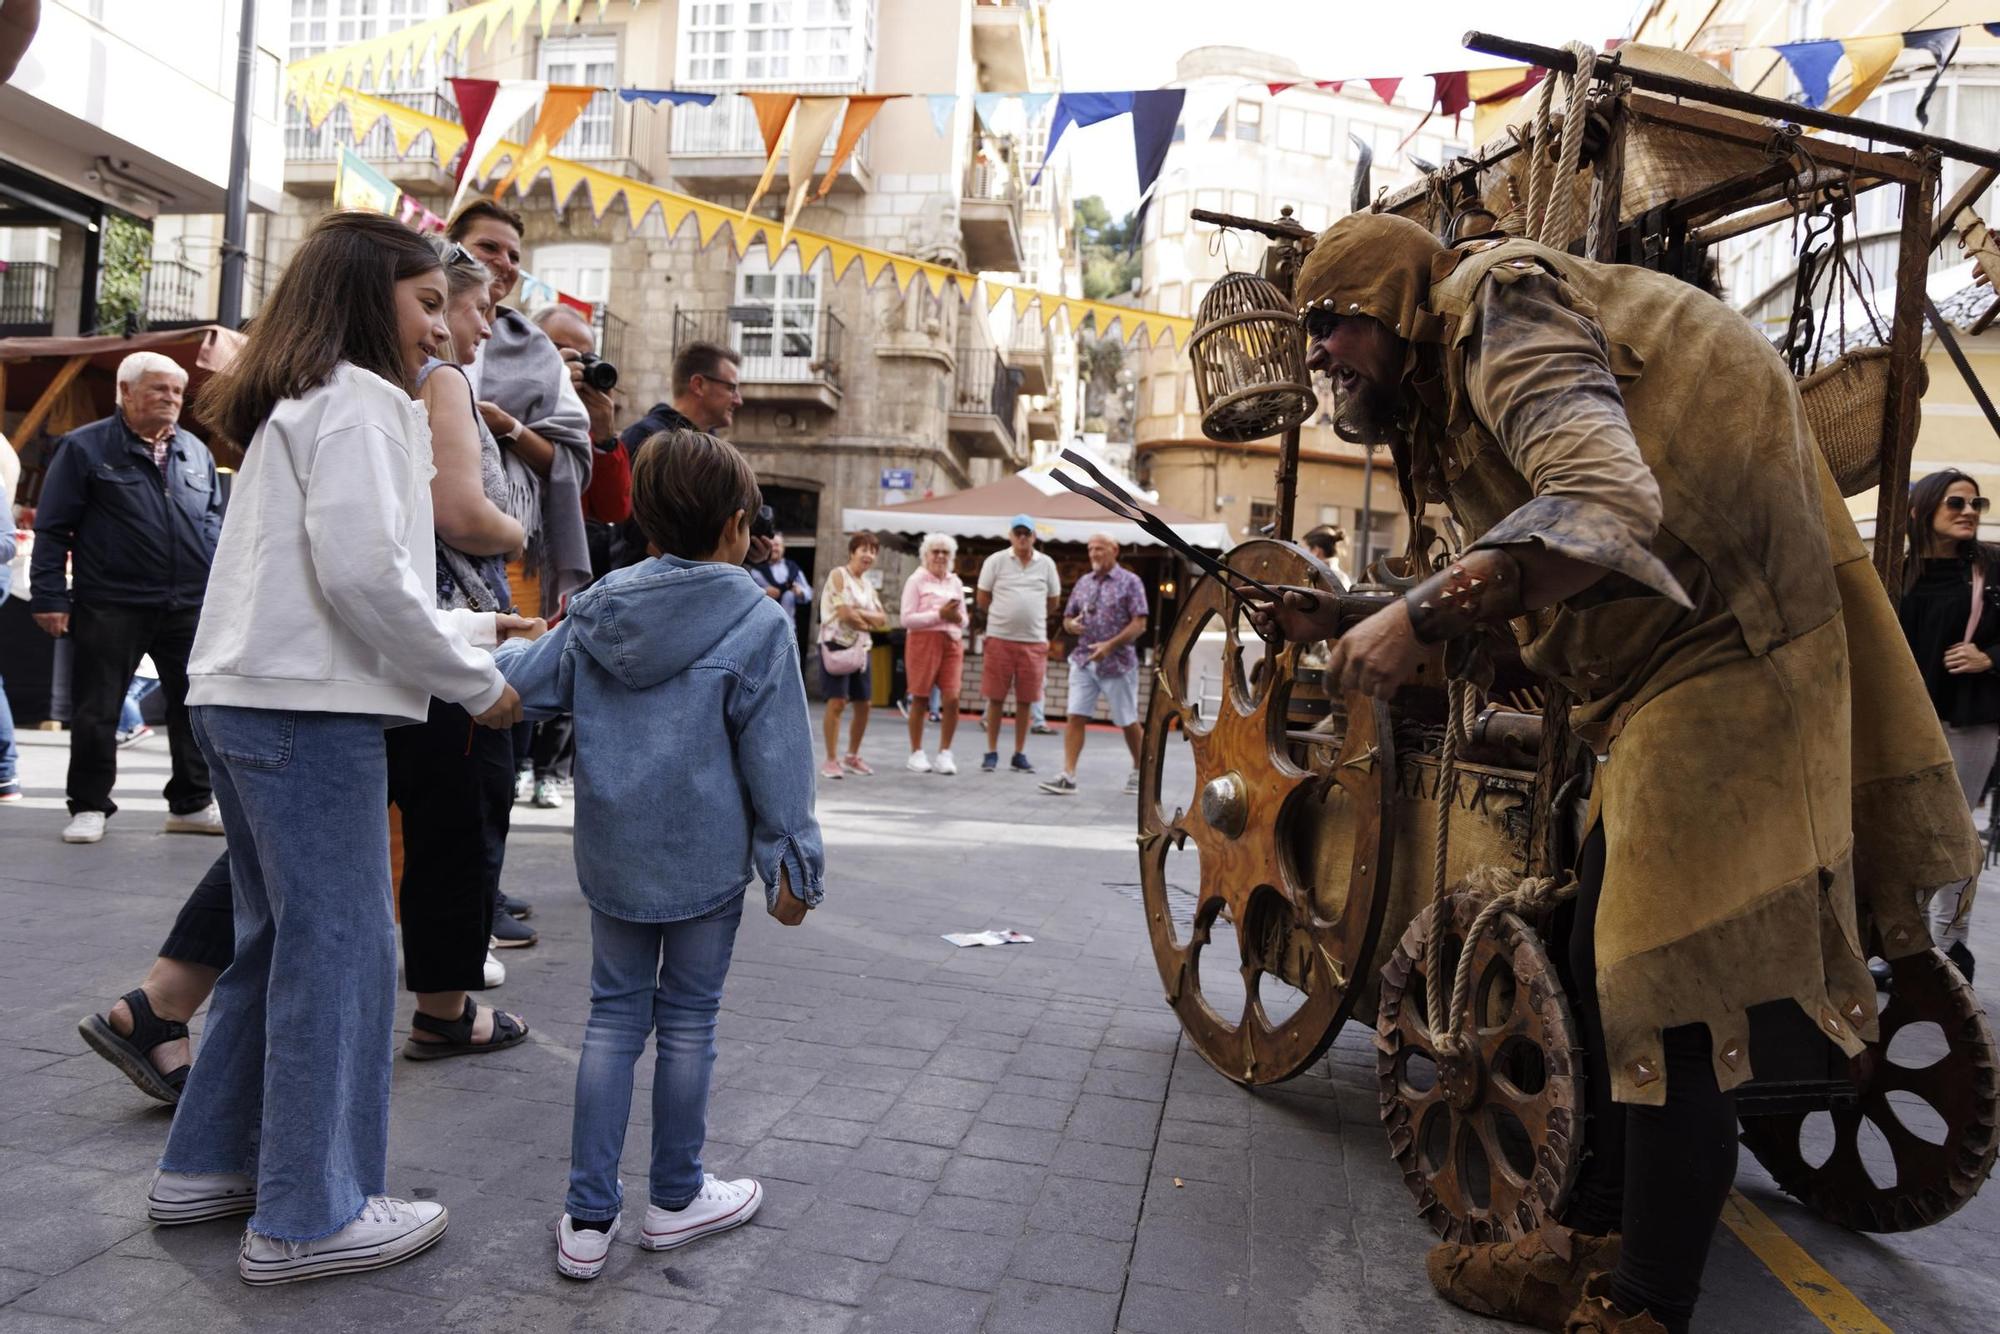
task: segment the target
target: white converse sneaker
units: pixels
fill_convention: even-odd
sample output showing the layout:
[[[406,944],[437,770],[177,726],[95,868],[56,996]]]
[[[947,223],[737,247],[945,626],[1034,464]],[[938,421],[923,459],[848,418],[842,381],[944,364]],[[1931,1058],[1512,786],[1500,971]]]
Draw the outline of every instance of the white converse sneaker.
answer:
[[[245,1233],[239,1260],[239,1275],[246,1284],[266,1285],[300,1281],[334,1274],[385,1268],[415,1256],[436,1242],[445,1232],[449,1216],[443,1204],[432,1201],[406,1201],[384,1196],[369,1197],[359,1217],[336,1233],[311,1242],[287,1242],[252,1232]]]
[[[676,1248],[709,1234],[730,1229],[749,1221],[761,1205],[763,1193],[760,1183],[748,1178],[725,1182],[709,1173],[695,1198],[681,1211],[670,1211],[649,1205],[639,1245],[644,1249],[657,1251]]]
[[[485,957],[482,980],[486,988],[495,988],[504,984],[507,976],[505,966],[489,948]]]
[[[196,811],[184,813],[168,813],[162,832],[223,836],[225,831],[218,807],[212,802],[206,806]]]
[[[909,771],[917,773],[927,773],[932,772],[933,767],[927,755],[923,751],[919,750],[911,753],[906,762],[905,768]]]
[[[106,815],[98,811],[82,811],[76,813],[65,826],[61,834],[62,842],[74,844],[94,844],[103,838],[106,825]]]
[[[958,774],[956,765],[950,750],[939,750],[933,765],[933,770],[936,774],[949,776]]]
[[[612,1243],[617,1234],[622,1216],[614,1217],[608,1228],[602,1231],[575,1228],[571,1217],[565,1212],[559,1224],[556,1266],[561,1274],[574,1279],[587,1280],[597,1277],[606,1264]]]
[[[249,1175],[238,1173],[184,1173],[161,1170],[157,1172],[148,1196],[148,1218],[156,1224],[173,1225],[199,1222],[254,1211],[256,1204],[256,1180]]]

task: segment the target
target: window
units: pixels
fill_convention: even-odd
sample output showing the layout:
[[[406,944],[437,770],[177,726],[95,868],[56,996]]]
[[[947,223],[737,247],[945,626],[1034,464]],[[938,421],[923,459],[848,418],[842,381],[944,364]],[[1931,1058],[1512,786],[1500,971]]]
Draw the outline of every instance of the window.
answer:
[[[1176,192],[1166,196],[1161,213],[1160,229],[1162,235],[1179,235],[1187,229],[1187,197],[1184,193]]]
[[[1195,208],[1212,212],[1223,211],[1225,192],[1218,188],[1197,189],[1194,194]]]
[[[1176,397],[1178,390],[1178,377],[1173,374],[1159,374],[1152,379],[1151,402],[1152,416],[1168,416],[1174,414]]]
[[[1182,306],[1183,284],[1178,281],[1163,283],[1158,290],[1158,310],[1163,313],[1177,315],[1186,313]]]
[[[834,82],[859,85],[872,77],[875,34],[875,0],[707,0],[685,6],[682,80],[691,83]]]
[[[611,248],[607,245],[595,243],[568,243],[535,247],[528,268],[537,278],[561,292],[595,304],[606,302],[610,294]]]
[[[1236,103],[1236,137],[1240,140],[1256,142],[1261,141],[1263,104],[1254,101],[1242,100]]]
[[[820,316],[819,276],[801,270],[796,251],[788,250],[774,267],[761,251],[752,251],[740,258],[736,278],[737,304],[731,307],[730,342],[743,355],[742,378],[799,382],[812,378],[818,355]]]
[[[1336,505],[1319,505],[1318,510],[1318,524],[1322,526],[1338,527],[1340,523],[1341,508]]]
[[[612,37],[548,38],[540,49],[540,77],[552,84],[594,85],[609,88],[617,84],[617,40]],[[595,95],[552,151],[557,156],[568,158],[601,159],[614,156],[616,94],[608,91]]]
[[[1393,127],[1377,125],[1374,130],[1375,163],[1379,166],[1391,164],[1397,159],[1400,150],[1401,134]]]
[[[1273,500],[1252,499],[1249,509],[1249,520],[1245,530],[1245,535],[1252,536],[1263,535],[1274,526],[1277,514],[1276,504]]]
[[[1277,144],[1282,149],[1324,157],[1330,157],[1333,151],[1334,121],[1331,115],[1309,112],[1296,108],[1282,107],[1277,110]]]
[[[1230,195],[1230,211],[1241,217],[1257,217],[1259,212],[1258,196],[1255,192],[1241,191],[1232,191]]]

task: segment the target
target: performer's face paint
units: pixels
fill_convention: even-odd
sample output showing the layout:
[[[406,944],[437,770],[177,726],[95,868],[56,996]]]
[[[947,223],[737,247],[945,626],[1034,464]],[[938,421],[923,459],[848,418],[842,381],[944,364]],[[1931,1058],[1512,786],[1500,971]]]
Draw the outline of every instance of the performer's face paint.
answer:
[[[1377,320],[1364,316],[1320,316],[1314,320],[1307,360],[1307,370],[1325,372],[1333,384],[1338,408],[1335,418],[1335,431],[1349,442],[1367,444],[1392,443],[1403,415],[1403,396],[1400,384],[1406,345]]]

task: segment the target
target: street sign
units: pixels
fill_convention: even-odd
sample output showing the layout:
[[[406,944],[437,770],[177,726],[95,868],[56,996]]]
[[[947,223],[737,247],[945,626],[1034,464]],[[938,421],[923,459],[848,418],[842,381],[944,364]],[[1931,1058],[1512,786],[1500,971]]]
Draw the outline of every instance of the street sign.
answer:
[[[880,477],[880,488],[886,491],[909,491],[914,489],[914,469],[882,469]]]

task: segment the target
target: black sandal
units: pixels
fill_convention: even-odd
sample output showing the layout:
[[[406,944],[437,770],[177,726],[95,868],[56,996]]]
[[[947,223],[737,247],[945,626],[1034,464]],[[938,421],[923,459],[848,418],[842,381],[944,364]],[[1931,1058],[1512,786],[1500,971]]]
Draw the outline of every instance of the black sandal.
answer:
[[[144,991],[135,989],[122,997],[133,1017],[131,1036],[120,1036],[109,1024],[108,1017],[93,1014],[80,1021],[77,1029],[87,1045],[114,1065],[144,1093],[169,1105],[178,1103],[191,1066],[184,1065],[163,1074],[149,1061],[150,1052],[163,1043],[188,1038],[189,1030],[185,1023],[160,1020],[154,1012]]]
[[[492,1037],[486,1042],[474,1042],[473,1037],[477,1006],[469,995],[462,1016],[455,1020],[441,1019],[418,1012],[413,1016],[412,1028],[444,1038],[440,1042],[422,1042],[413,1036],[406,1040],[402,1054],[407,1059],[423,1061],[472,1054],[483,1054],[518,1045],[528,1036],[528,1027],[504,1012],[494,1010],[494,1029]]]

